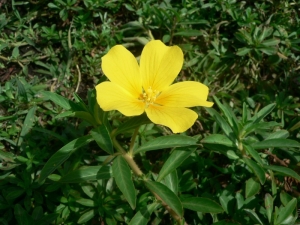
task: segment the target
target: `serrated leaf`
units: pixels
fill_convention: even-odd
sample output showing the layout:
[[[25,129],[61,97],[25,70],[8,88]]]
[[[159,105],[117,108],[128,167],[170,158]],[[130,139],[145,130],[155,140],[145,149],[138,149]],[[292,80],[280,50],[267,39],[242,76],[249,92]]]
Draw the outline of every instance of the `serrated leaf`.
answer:
[[[161,169],[157,178],[157,181],[161,181],[162,179],[181,165],[196,149],[196,147],[189,147],[191,148],[184,147],[180,147],[182,148],[177,148],[173,150],[171,154]]]
[[[155,139],[149,141],[143,145],[138,148],[134,150],[134,154],[141,152],[146,152],[146,151],[163,149],[168,148],[180,147],[185,146],[195,145],[197,144],[197,140],[193,138],[188,136],[178,135],[168,135],[170,136],[165,136],[159,137]]]
[[[136,190],[133,183],[131,173],[131,171],[127,163],[124,158],[120,155],[114,159],[112,167],[112,172],[115,179],[115,181],[117,185],[130,205],[132,209],[135,209],[136,205]]]
[[[161,183],[147,180],[148,181],[144,181],[147,188],[159,198],[159,200],[161,200],[166,204],[180,217],[184,216],[183,215],[183,208],[181,203],[178,197],[167,187]]]
[[[183,207],[194,211],[205,213],[219,213],[224,212],[223,208],[219,204],[212,200],[207,198],[197,197],[188,197],[190,198],[185,198],[181,199],[181,200]]]
[[[278,173],[283,175],[286,176],[292,177],[299,181],[300,181],[300,176],[293,170],[289,168],[280,166],[266,165],[264,165],[264,168],[270,170],[275,171],[273,172],[278,172]]]
[[[47,178],[48,174],[49,175],[55,170],[70,157],[73,152],[79,148],[89,143],[93,140],[91,136],[92,135],[86,135],[88,136],[81,137],[74,140],[70,142],[64,146],[51,156],[44,166],[40,174],[39,181],[40,183]]]

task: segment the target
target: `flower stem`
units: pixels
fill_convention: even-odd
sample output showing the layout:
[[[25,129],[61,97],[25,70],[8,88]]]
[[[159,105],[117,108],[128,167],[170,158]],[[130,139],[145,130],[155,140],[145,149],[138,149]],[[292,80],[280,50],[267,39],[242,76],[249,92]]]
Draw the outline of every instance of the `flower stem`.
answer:
[[[143,173],[138,166],[134,160],[132,156],[127,153],[128,154],[124,154],[123,156],[124,158],[127,162],[133,171],[137,176],[142,176],[143,174]]]
[[[133,149],[136,137],[137,137],[139,130],[139,125],[135,130],[131,139],[131,141],[130,146],[128,154],[132,156],[133,156]]]

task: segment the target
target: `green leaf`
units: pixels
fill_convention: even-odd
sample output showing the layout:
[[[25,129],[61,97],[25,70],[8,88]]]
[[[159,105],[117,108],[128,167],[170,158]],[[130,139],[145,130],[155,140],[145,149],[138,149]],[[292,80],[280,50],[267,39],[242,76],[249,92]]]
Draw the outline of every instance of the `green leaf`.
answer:
[[[174,33],[174,36],[184,36],[188,37],[197,36],[202,36],[203,34],[203,32],[198,30],[183,30],[185,31],[181,31]]]
[[[96,206],[96,202],[94,200],[83,198],[78,198],[80,199],[76,199],[76,202],[84,206],[89,207],[94,207]]]
[[[235,147],[235,145],[227,136],[220,134],[212,134],[206,137],[201,140],[202,143],[213,144],[217,144],[224,145],[230,147]]]
[[[110,134],[108,130],[105,125],[100,125],[100,126],[94,129],[90,132],[92,136],[100,148],[107,152],[109,154],[114,154],[113,148],[113,144],[111,139]]]
[[[164,181],[163,179],[165,185],[177,195],[178,195],[178,184],[179,184],[177,172],[178,171],[174,170],[173,171],[166,176],[165,175]]]
[[[274,103],[272,104],[270,104],[261,109],[260,111],[251,118],[251,122],[252,120],[254,125],[255,124],[259,122],[270,113],[271,113],[274,108],[275,108],[276,104]]]
[[[34,106],[28,112],[25,118],[20,135],[18,142],[18,146],[20,146],[23,141],[24,137],[28,134],[34,125],[35,119],[35,112],[37,108],[38,107]]]
[[[143,145],[138,148],[134,150],[134,154],[141,152],[143,152],[153,150],[163,149],[168,148],[181,147],[185,146],[196,145],[197,144],[197,140],[194,138],[188,136],[178,135],[168,135],[170,136],[165,136],[159,137],[155,139],[149,141]]]
[[[246,47],[242,47],[244,48],[239,48],[237,52],[235,53],[239,56],[243,56],[247,54],[251,51],[251,49]]]
[[[129,224],[130,225],[147,225],[149,221],[150,217],[153,212],[159,205],[158,203],[153,203],[151,204],[146,206],[138,211],[131,220]]]
[[[265,173],[262,167],[260,166],[256,163],[250,159],[246,158],[243,158],[244,162],[248,165],[253,172],[258,178],[260,182],[263,185],[264,184],[266,179],[265,177]]]
[[[66,117],[72,117],[82,119],[86,121],[92,125],[94,126],[97,125],[97,122],[96,122],[94,117],[88,112],[84,111],[66,111],[64,112],[63,112],[59,114],[55,117],[56,119]]]
[[[263,162],[260,156],[257,151],[255,151],[252,147],[247,145],[243,145],[243,146],[248,154],[257,162],[261,165],[263,165]]]
[[[154,195],[158,197],[159,200],[161,200],[171,208],[178,216],[182,217],[183,215],[183,208],[181,203],[178,197],[167,187],[161,183],[148,180],[146,181],[144,181],[146,186]]]
[[[130,205],[132,209],[135,209],[136,205],[136,191],[132,180],[131,171],[127,163],[124,158],[120,155],[113,160],[112,171],[115,181],[117,185]]]
[[[280,42],[280,40],[278,39],[267,39],[269,40],[264,40],[261,44],[265,46],[274,46],[279,44]]]
[[[66,183],[82,183],[82,182],[98,180],[103,179],[108,179],[112,177],[111,171],[109,166],[88,166],[86,167],[82,167],[67,174],[62,177],[59,181],[59,182]]]
[[[247,136],[249,134],[258,130],[264,130],[269,129],[276,126],[280,126],[281,124],[274,121],[270,121],[272,122],[268,122],[252,123],[254,122],[249,123],[244,126],[242,131],[241,132],[243,135],[243,137]]]
[[[82,224],[87,222],[93,218],[93,216],[94,218],[96,214],[94,209],[93,209],[91,210],[90,210],[85,213],[79,218],[77,222],[78,224]]]
[[[227,137],[233,142],[235,143],[236,138],[235,137],[233,133],[233,131],[229,125],[225,120],[217,111],[212,108],[205,108],[205,109],[215,120],[224,132]]]
[[[32,223],[31,219],[27,212],[23,208],[20,204],[16,204],[14,207],[14,214],[17,221],[19,225],[31,225]]]
[[[300,143],[294,140],[286,139],[276,138],[278,139],[269,139],[259,142],[253,143],[252,146],[255,149],[260,149],[273,148],[277,147],[278,148],[300,148]]]
[[[190,198],[185,198],[181,199],[181,200],[183,207],[194,211],[205,213],[219,213],[224,212],[223,208],[219,204],[212,200],[207,198],[197,197],[188,197]]]
[[[280,225],[281,224],[291,216],[296,208],[297,204],[297,202],[296,198],[294,198],[284,207],[279,209],[278,216],[276,219],[274,224],[276,225]]]
[[[142,115],[135,117],[133,117],[128,120],[124,123],[119,126],[116,131],[114,135],[116,136],[117,135],[122,133],[122,134],[126,132],[134,129],[142,125],[147,124],[152,122],[149,119],[146,114],[142,114]]]
[[[262,221],[260,219],[256,213],[257,212],[252,211],[254,210],[248,209],[244,209],[242,210],[246,211],[250,218],[254,221],[255,221],[255,224],[259,224],[264,225]]]
[[[166,176],[180,166],[196,149],[196,147],[191,147],[189,148],[183,147],[179,148],[177,148],[173,150],[171,154],[161,169],[157,178],[157,181],[160,181]]]
[[[286,130],[279,130],[277,131],[270,134],[268,134],[270,135],[266,137],[265,140],[268,139],[285,139],[289,137],[289,132]]]
[[[255,195],[259,192],[261,187],[259,183],[255,180],[252,178],[251,178],[246,181],[245,198],[249,198]]]
[[[270,224],[272,220],[273,206],[273,199],[271,195],[267,193],[266,195],[265,193],[265,206],[267,217]]]
[[[292,177],[299,181],[300,181],[300,176],[293,170],[289,168],[280,166],[266,165],[264,165],[264,168],[270,170],[275,171],[273,172],[278,172],[278,173],[283,175],[286,176]]]
[[[78,111],[84,110],[84,109],[74,102],[70,101],[69,99],[65,98],[60,95],[57,94],[53,92],[47,91],[42,91],[41,93],[44,97],[44,98],[52,101],[56,104],[67,110]]]
[[[88,136],[81,137],[74,140],[70,142],[64,146],[51,156],[51,158],[47,161],[42,170],[40,174],[39,181],[40,183],[45,180],[48,175],[49,175],[70,157],[73,152],[79,148],[86,145],[92,141],[92,139],[90,135],[86,135]]]

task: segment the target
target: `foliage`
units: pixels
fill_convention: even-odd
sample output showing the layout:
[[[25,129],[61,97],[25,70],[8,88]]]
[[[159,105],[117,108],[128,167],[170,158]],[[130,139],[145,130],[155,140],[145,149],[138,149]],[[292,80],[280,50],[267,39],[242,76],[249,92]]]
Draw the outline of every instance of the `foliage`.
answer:
[[[275,225],[300,223],[297,211],[299,207],[300,136],[299,103],[300,84],[299,67],[299,1],[294,1],[174,0],[155,1],[127,0],[83,0],[19,1],[0,1],[0,171],[0,224],[90,224],[102,222],[106,224],[168,224],[182,223],[195,224],[270,224]],[[152,125],[145,116],[127,118],[116,112],[103,112],[96,102],[94,86],[106,79],[101,72],[101,58],[114,44],[122,44],[139,56],[143,45],[153,38],[160,39],[168,45],[178,44],[184,51],[185,63],[178,80],[198,80],[210,87],[211,99],[215,104],[213,109],[195,108],[200,118],[188,132],[175,136],[166,128]]]

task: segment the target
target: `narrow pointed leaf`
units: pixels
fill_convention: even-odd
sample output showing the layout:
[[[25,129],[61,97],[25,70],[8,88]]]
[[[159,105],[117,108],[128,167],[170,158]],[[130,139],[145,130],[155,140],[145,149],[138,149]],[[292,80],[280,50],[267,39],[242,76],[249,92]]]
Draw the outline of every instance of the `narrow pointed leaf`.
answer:
[[[32,128],[34,126],[35,118],[35,112],[37,108],[36,106],[33,106],[28,112],[25,118],[20,135],[18,142],[19,147],[23,141],[24,136],[29,133],[29,132]]]
[[[91,209],[93,210],[90,210],[85,213],[79,218],[77,222],[78,224],[82,224],[88,222],[90,220],[96,215],[95,210]]]
[[[220,134],[212,134],[206,137],[201,140],[201,143],[216,144],[224,145],[230,147],[235,147],[235,145],[227,136]]]
[[[188,136],[178,135],[168,135],[170,136],[165,136],[159,137],[155,139],[149,141],[134,151],[134,154],[141,152],[143,152],[153,150],[163,149],[167,148],[180,147],[186,146],[195,145],[197,144],[197,140],[193,138]]]
[[[94,181],[100,179],[109,179],[112,175],[109,166],[90,166],[86,167],[82,167],[67,174],[62,177],[59,181],[59,182],[66,183],[79,183],[89,181]]]
[[[263,169],[263,168],[256,163],[250,159],[246,158],[243,158],[244,162],[248,165],[253,172],[258,178],[260,182],[263,185],[264,184],[266,179],[264,170]]]
[[[260,187],[261,187],[259,182],[258,182],[252,178],[251,178],[246,181],[245,197],[248,198],[249,198],[255,195],[260,191]]]
[[[161,183],[147,180],[149,181],[145,181],[145,184],[148,189],[153,193],[161,200],[171,208],[178,216],[182,217],[183,215],[183,208],[181,203],[178,197],[167,187]]]
[[[180,147],[182,148],[177,148],[173,150],[171,154],[165,163],[160,171],[158,176],[157,181],[160,181],[166,176],[180,166],[186,158],[187,159],[196,149],[196,147],[188,147],[190,148],[184,147]]]
[[[92,136],[100,148],[101,148],[109,154],[114,154],[112,141],[108,130],[105,125],[100,125],[100,126],[92,130],[91,133]]]
[[[153,204],[148,205],[145,207],[139,210],[134,216],[131,220],[129,224],[130,225],[147,225],[149,221],[150,217],[153,212],[157,207],[160,204],[156,203],[151,203]]]
[[[266,165],[264,165],[264,168],[268,169],[283,175],[286,176],[292,177],[298,180],[299,182],[300,180],[300,176],[293,170],[289,168],[280,166]]]
[[[164,181],[165,185],[177,195],[178,193],[178,184],[179,184],[177,172],[178,171],[174,170],[166,176],[163,181]]]
[[[130,205],[132,209],[135,209],[136,205],[136,192],[132,179],[131,171],[127,163],[124,158],[120,155],[113,161],[112,169],[113,175],[115,179],[115,181],[117,185]]]
[[[90,135],[86,135],[88,136],[81,137],[74,140],[70,142],[64,146],[51,156],[51,158],[47,161],[42,170],[40,174],[39,182],[41,182],[45,179],[55,170],[70,157],[73,152],[79,148],[85,145],[86,145],[92,141],[92,139]]]
[[[142,114],[142,115],[135,117],[130,118],[129,120],[119,126],[115,134],[116,135],[120,134],[125,132],[136,128],[137,127],[151,122],[147,116],[145,115],[147,114]]]
[[[278,139],[269,139],[259,142],[251,144],[253,145],[251,146],[255,149],[262,149],[275,147],[280,148],[300,148],[300,143],[294,140],[286,139],[276,138]]]
[[[263,162],[260,156],[257,151],[252,148],[251,146],[245,145],[244,146],[244,147],[248,154],[251,155],[252,158],[261,165],[263,165]]]
[[[235,134],[238,134],[238,121],[235,115],[231,109],[227,104],[222,104],[216,96],[213,96],[214,99],[218,106],[222,111],[228,122],[232,129],[233,128],[235,132]]]
[[[185,198],[181,199],[183,207],[194,211],[205,213],[219,213],[224,212],[223,208],[219,204],[212,200],[207,198],[197,197],[188,197],[190,198]]]
[[[236,139],[233,133],[233,131],[232,129],[226,121],[217,111],[212,108],[205,108],[205,109],[215,120],[224,132],[227,137],[232,141],[235,142]]]
[[[293,198],[286,206],[280,209],[278,217],[275,222],[276,225],[278,224],[278,225],[282,223],[284,220],[288,219],[288,217],[292,215],[297,205],[297,201],[296,198]]]
[[[253,210],[249,209],[245,209],[243,210],[247,212],[247,213],[254,222],[255,220],[255,224],[258,224],[263,225],[263,223],[258,216]]]
[[[251,122],[252,120],[254,125],[255,124],[259,122],[270,113],[271,113],[274,108],[275,108],[276,104],[274,103],[272,104],[270,104],[261,109],[256,115],[251,118]]]
[[[273,205],[273,199],[271,195],[267,193],[265,196],[265,204],[266,212],[269,223],[271,223],[272,219]]]

